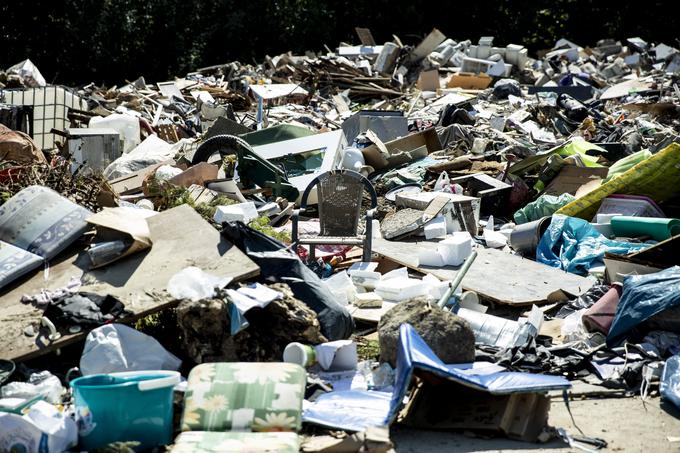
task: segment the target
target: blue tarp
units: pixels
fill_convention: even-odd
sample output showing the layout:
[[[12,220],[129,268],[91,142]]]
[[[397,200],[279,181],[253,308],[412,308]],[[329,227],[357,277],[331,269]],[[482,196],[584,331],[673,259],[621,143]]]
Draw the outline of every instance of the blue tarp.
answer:
[[[607,339],[607,346],[615,346],[622,342],[633,328],[655,315],[673,307],[680,305],[680,266],[674,266],[665,270],[651,274],[631,276],[624,277],[623,290]]]
[[[676,355],[671,357],[666,361],[660,382],[660,391],[662,398],[671,402],[680,409],[680,356]]]
[[[371,426],[389,425],[401,409],[415,370],[423,370],[466,386],[497,395],[517,393],[530,393],[569,389],[572,385],[565,379],[558,376],[540,375],[528,373],[500,371],[493,365],[478,370],[471,364],[445,365],[433,352],[410,324],[401,324],[400,331],[395,385],[393,394],[371,391],[356,391],[334,392],[323,395],[313,403],[305,405],[303,421],[330,427],[355,431],[359,431]],[[363,408],[371,408],[362,415]]]
[[[626,254],[649,247],[649,244],[635,244],[611,240],[602,235],[588,222],[583,219],[561,215],[553,215],[551,224],[541,238],[536,251],[536,261],[579,275],[587,275],[590,268],[599,265],[603,265],[603,257],[606,252],[618,254]]]

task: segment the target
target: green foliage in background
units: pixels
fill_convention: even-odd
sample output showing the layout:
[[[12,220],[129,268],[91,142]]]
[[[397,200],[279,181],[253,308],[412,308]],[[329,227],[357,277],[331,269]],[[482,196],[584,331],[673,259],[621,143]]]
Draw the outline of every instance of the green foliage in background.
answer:
[[[0,70],[28,58],[35,63],[49,82],[74,85],[93,82],[110,86],[144,75],[148,82],[160,81],[206,66],[234,61],[261,63],[265,55],[275,55],[289,50],[298,53],[308,50],[325,52],[324,45],[332,49],[341,41],[356,43],[354,26],[369,27],[379,44],[392,39],[394,33],[406,44],[415,44],[435,26],[455,40],[470,39],[475,43],[480,36],[495,36],[497,45],[522,44],[534,51],[552,46],[557,39],[564,37],[585,46],[595,44],[598,39],[609,37],[620,39],[636,36],[677,46],[678,15],[670,12],[668,2],[650,0],[644,3],[598,0],[496,0],[420,2],[401,0],[256,0],[252,1],[232,0],[34,0],[0,2]]]

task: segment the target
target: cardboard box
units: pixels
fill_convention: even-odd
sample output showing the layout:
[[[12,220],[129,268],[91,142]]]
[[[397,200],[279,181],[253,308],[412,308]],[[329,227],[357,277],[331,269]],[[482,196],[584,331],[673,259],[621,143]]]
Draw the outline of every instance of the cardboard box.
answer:
[[[377,170],[393,167],[419,159],[426,156],[430,153],[436,151],[441,150],[442,146],[435,128],[432,128],[413,134],[391,141],[383,143],[377,139],[373,145],[367,147],[362,150],[366,163]]]
[[[418,79],[417,84],[418,89],[422,91],[437,91],[440,87],[439,71],[436,69],[433,70],[421,72]]]
[[[565,165],[554,179],[549,183],[544,192],[545,194],[557,196],[567,193],[574,195],[580,187],[595,180],[601,180],[607,177],[608,172],[608,168],[604,167],[580,167],[573,165]]]
[[[460,74],[455,74],[450,77],[447,83],[447,88],[452,88],[475,89],[481,90],[486,89],[490,84],[493,79],[484,73],[477,74],[467,73],[458,73]]]

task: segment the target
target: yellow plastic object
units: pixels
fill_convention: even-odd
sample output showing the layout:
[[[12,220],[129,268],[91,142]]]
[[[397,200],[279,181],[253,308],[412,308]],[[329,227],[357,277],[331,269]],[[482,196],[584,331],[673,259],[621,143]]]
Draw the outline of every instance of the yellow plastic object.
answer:
[[[680,195],[680,185],[676,184],[680,177],[680,144],[674,143],[651,157],[639,163],[618,177],[611,180],[580,198],[566,205],[556,212],[559,214],[591,220],[596,213],[603,199],[613,194],[624,194],[643,195],[651,198],[658,203]]]
[[[602,167],[602,165],[597,163],[598,157],[587,155],[586,152],[590,150],[597,150],[603,152],[607,152],[604,149],[594,144],[581,139],[575,138],[563,146],[558,152],[559,155],[563,157],[568,157],[574,155],[578,155],[584,163],[586,167]]]

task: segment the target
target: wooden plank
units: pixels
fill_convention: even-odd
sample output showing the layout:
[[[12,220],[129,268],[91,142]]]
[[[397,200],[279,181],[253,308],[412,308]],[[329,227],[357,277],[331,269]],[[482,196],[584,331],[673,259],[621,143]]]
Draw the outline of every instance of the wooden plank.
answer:
[[[462,283],[463,289],[476,292],[480,297],[497,303],[513,305],[526,305],[546,303],[567,299],[566,294],[580,295],[587,291],[594,283],[589,279],[565,272],[555,268],[497,250],[478,247],[478,256]],[[459,267],[447,266],[439,268],[418,266],[418,251],[425,249],[436,250],[437,242],[403,242],[374,239],[372,248],[373,252],[395,261],[402,265],[422,272],[431,274],[443,281],[454,280]]]
[[[171,276],[188,266],[196,266],[212,274],[242,280],[259,274],[259,267],[237,248],[221,237],[219,233],[188,205],[183,205],[151,217],[148,221],[153,246],[148,251],[132,255],[109,266],[89,271],[88,256],[79,249],[73,250],[57,263],[52,263],[48,282],[44,281],[42,272],[34,273],[30,279],[24,279],[10,288],[0,299],[0,323],[2,330],[0,337],[0,359],[24,360],[50,351],[82,338],[87,332],[65,336],[54,342],[49,342],[42,331],[37,337],[28,337],[22,332],[30,324],[38,326],[42,311],[20,301],[22,294],[34,294],[45,288],[54,289],[65,285],[71,277],[81,278],[83,284],[81,290],[117,296],[134,315],[129,321],[177,304],[165,290]]]

